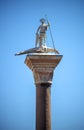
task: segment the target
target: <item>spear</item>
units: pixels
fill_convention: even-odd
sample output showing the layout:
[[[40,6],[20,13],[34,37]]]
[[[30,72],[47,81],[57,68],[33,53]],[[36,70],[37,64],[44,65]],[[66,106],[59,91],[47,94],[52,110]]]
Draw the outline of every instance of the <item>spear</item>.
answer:
[[[54,50],[56,50],[55,47],[54,41],[53,38],[52,33],[49,22],[48,21],[47,15],[45,15],[46,20],[49,26],[49,30],[52,42]],[[55,53],[56,53],[56,52],[55,51]]]

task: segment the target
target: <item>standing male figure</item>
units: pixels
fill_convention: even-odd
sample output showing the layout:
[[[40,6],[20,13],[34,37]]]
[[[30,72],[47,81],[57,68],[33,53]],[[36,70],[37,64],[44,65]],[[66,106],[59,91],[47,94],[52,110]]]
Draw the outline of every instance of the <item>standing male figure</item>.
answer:
[[[39,43],[40,48],[43,44],[45,47],[46,43],[46,35],[47,27],[50,26],[48,22],[48,24],[45,23],[46,20],[44,18],[40,19],[41,24],[38,28],[36,34],[36,48],[38,43]]]

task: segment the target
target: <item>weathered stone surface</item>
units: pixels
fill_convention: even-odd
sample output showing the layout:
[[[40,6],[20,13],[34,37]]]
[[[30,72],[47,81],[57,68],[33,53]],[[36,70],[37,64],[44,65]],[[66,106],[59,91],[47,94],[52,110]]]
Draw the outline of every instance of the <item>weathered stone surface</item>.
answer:
[[[47,54],[45,55],[41,54],[43,55],[35,54],[37,55],[27,55],[25,62],[28,67],[33,71],[35,82],[35,84],[46,83],[52,83],[53,73],[53,72],[55,68],[58,64],[60,61],[62,57],[62,55],[51,55]]]
[[[26,59],[25,60],[26,65],[32,70],[34,76],[36,87],[36,130],[51,130],[51,119],[50,104],[51,104],[50,97],[50,91],[52,82],[53,74],[55,68],[59,63],[62,57],[62,55],[51,55],[43,53],[35,54],[34,52],[34,55],[27,55]]]
[[[36,88],[36,130],[51,130],[51,111],[50,113],[51,109],[50,108],[51,104],[50,101],[51,103],[50,98],[50,88],[51,90],[50,85],[44,84],[40,84],[42,85],[38,84]]]

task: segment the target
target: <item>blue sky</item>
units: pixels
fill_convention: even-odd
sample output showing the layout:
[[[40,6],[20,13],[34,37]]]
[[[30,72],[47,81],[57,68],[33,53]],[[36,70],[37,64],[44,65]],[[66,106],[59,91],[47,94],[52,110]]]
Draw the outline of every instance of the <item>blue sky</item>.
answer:
[[[17,52],[31,48],[35,46],[35,34],[38,27],[40,23],[38,19],[45,17],[45,14],[47,14],[50,24],[55,46],[63,56],[62,60],[54,72],[53,83],[51,89],[51,104],[52,126],[52,130],[84,130],[84,68],[83,70],[84,64],[84,56],[83,58],[84,52],[84,0],[47,0],[43,1],[39,0],[0,0],[0,47],[1,45],[0,54],[0,130],[35,130],[35,115],[36,111],[35,109],[36,103],[36,91],[34,83],[33,75],[31,71],[24,63],[26,55],[16,57],[13,55]],[[50,37],[49,30],[47,32],[47,44],[52,47],[52,42]]]

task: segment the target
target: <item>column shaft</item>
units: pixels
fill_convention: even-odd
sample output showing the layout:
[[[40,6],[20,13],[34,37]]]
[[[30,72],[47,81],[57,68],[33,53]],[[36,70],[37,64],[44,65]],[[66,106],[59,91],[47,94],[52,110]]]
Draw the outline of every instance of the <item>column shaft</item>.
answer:
[[[47,83],[45,84],[37,85],[36,90],[36,130],[51,130],[51,119],[50,104],[50,87]]]

